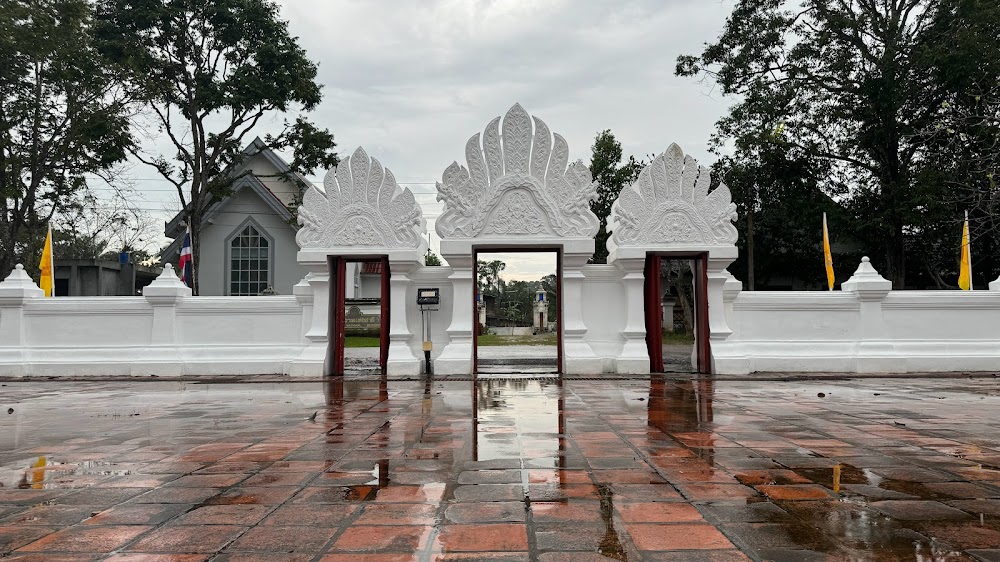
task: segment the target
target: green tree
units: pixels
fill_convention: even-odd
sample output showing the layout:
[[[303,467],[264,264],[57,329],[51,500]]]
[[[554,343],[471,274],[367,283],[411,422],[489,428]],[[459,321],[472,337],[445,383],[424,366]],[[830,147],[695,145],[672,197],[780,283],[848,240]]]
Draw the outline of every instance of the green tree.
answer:
[[[87,0],[11,0],[0,10],[0,120],[0,269],[4,274],[21,261],[30,270],[36,270],[47,223],[79,200],[86,187],[86,176],[91,173],[109,179],[115,165],[125,160],[131,141],[128,110],[129,98],[114,67],[99,56],[93,32],[91,7]]]
[[[716,82],[723,94],[740,99],[719,123],[714,139],[716,148],[730,142],[757,146],[778,141],[787,146],[790,158],[812,168],[820,190],[842,199],[854,216],[863,239],[884,251],[884,273],[898,289],[906,285],[908,237],[923,230],[927,214],[919,207],[937,202],[918,179],[931,151],[924,132],[936,129],[941,102],[967,94],[959,89],[974,83],[997,86],[996,64],[980,64],[984,56],[976,50],[996,48],[995,30],[999,24],[996,3],[986,0],[888,0],[882,3],[857,0],[738,0],[721,35],[698,56],[679,56],[675,73],[684,76],[707,76]],[[965,33],[979,40],[957,41]],[[952,80],[954,74],[965,74],[961,80]]]
[[[442,264],[440,258],[429,249],[428,250],[424,257],[424,262],[425,266],[441,266]]]
[[[627,162],[622,162],[623,154],[621,145],[608,129],[597,134],[592,149],[592,157],[590,167],[593,178],[597,183],[597,199],[590,202],[590,208],[600,220],[600,229],[595,236],[595,253],[590,263],[606,263],[608,255],[606,243],[611,233],[607,228],[607,223],[612,207],[622,188],[630,184],[637,178],[645,163],[630,156]]]
[[[321,87],[315,80],[318,69],[289,33],[287,23],[280,19],[278,6],[271,0],[99,0],[98,18],[106,55],[128,69],[158,132],[171,142],[173,154],[150,154],[134,149],[133,156],[152,167],[175,187],[192,234],[192,245],[196,267],[199,263],[202,216],[211,202],[229,193],[236,178],[226,171],[243,158],[242,150],[253,129],[266,116],[298,110],[311,111],[321,101]],[[279,134],[264,138],[269,148],[295,150],[291,166],[295,174],[306,174],[320,166],[330,168],[338,163],[333,135],[299,116]],[[194,292],[198,291],[197,269],[194,276]]]

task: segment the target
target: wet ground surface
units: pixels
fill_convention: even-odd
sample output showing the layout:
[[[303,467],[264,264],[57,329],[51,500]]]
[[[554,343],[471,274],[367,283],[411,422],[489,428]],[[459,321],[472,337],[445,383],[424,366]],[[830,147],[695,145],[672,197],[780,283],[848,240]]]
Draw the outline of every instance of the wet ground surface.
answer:
[[[1000,382],[993,378],[902,378],[744,382],[655,378],[630,380],[491,379],[472,382],[371,381],[235,384],[187,382],[4,382],[0,394],[0,551],[3,560],[309,560],[375,562],[423,560],[559,561],[912,560],[927,561],[1000,560]]]

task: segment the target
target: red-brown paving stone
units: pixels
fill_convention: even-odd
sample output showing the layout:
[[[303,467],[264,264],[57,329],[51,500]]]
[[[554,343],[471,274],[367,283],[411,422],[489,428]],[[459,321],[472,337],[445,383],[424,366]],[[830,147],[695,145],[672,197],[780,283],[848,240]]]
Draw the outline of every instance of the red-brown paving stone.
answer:
[[[413,554],[403,554],[399,553],[391,554],[337,553],[331,553],[323,557],[319,562],[420,562],[420,556]]]
[[[916,500],[887,500],[869,504],[874,508],[892,518],[897,520],[908,521],[954,520],[970,518],[969,514],[936,501]]]
[[[598,524],[592,523],[576,523],[572,524],[560,523],[541,523],[535,524],[533,531],[535,542],[539,551],[584,551],[593,552],[597,550],[607,533],[607,527],[603,522]]]
[[[237,474],[222,473],[218,474],[193,474],[184,476],[167,484],[170,488],[174,486],[190,488],[223,488],[232,486],[246,478],[246,474]]]
[[[268,466],[274,466],[267,463],[261,463],[249,461],[243,461],[239,462],[217,462],[195,471],[195,474],[221,474],[225,473],[238,474],[245,474],[256,473]]]
[[[521,502],[483,502],[479,503],[455,503],[448,506],[445,512],[445,519],[453,523],[480,523],[503,522],[521,522],[526,521],[525,504]]]
[[[200,554],[161,554],[139,553],[123,553],[105,558],[105,562],[203,562],[209,559],[210,555]]]
[[[15,526],[19,525],[36,526],[67,526],[75,524],[91,516],[96,509],[92,506],[77,506],[43,505],[30,508],[0,521],[0,526]]]
[[[528,547],[526,527],[522,524],[485,524],[465,525],[453,524],[442,526],[435,543],[435,549],[445,553],[451,552],[487,551],[492,552],[527,551]]]
[[[183,504],[122,504],[100,512],[90,518],[83,521],[83,525],[157,525],[167,521],[187,511],[191,507]]]
[[[119,526],[97,527],[74,526],[46,536],[19,549],[20,551],[29,552],[52,551],[104,553],[113,551],[130,542],[151,528],[146,526]]]
[[[763,493],[773,500],[810,500],[829,499],[838,496],[822,486],[814,484],[806,484],[804,485],[764,485],[756,486],[756,489]]]
[[[185,514],[172,523],[178,525],[235,525],[246,526],[255,525],[265,517],[271,509],[267,506],[253,505],[225,505],[215,506],[211,505],[197,508]]]
[[[464,552],[460,553],[433,553],[429,559],[433,562],[530,562],[531,558],[527,553],[495,552],[485,552],[467,553]]]
[[[751,558],[737,550],[714,550],[698,551],[684,550],[686,551],[647,552],[643,552],[643,557],[645,561],[650,562],[750,562]],[[795,560],[812,561],[817,559],[805,557],[796,558],[793,554],[788,560]]]
[[[535,522],[544,523],[564,522],[569,523],[598,523],[602,520],[601,503],[596,500],[570,500],[563,502],[532,502],[531,507],[532,517]]]
[[[742,500],[759,495],[753,489],[739,484],[678,484],[677,487],[684,496],[691,501],[720,500]]]
[[[226,549],[230,551],[307,552],[319,552],[324,546],[337,532],[338,528],[307,527],[258,526],[249,530]]]
[[[730,549],[734,548],[731,542],[714,526],[707,524],[675,524],[671,525],[630,523],[625,525],[626,530],[637,548],[644,551],[690,550],[699,549]]]
[[[478,470],[476,471],[464,471],[460,473],[457,480],[459,484],[498,484],[521,483],[522,478],[520,470]]]
[[[977,484],[966,482],[942,482],[938,483],[927,483],[923,484],[925,488],[934,492],[942,496],[946,496],[957,499],[977,499],[1000,498],[1000,488],[992,486]]]
[[[339,525],[354,514],[360,507],[356,505],[340,504],[317,505],[311,504],[286,504],[276,509],[259,524],[267,526],[273,525],[284,526],[306,526],[333,527]]]
[[[35,553],[15,554],[4,559],[5,562],[94,562],[98,560],[104,560],[103,555],[89,554],[58,554],[45,552],[43,553]]]
[[[353,523],[360,525],[430,525],[434,523],[437,506],[429,504],[369,504],[363,507],[363,512]]]
[[[316,477],[317,473],[297,472],[286,472],[266,471],[249,478],[240,485],[253,487],[258,486],[300,486],[305,484]]]
[[[593,482],[588,471],[580,470],[541,469],[531,469],[527,471],[529,483],[545,483],[568,484],[588,484]]]
[[[565,485],[549,484],[530,484],[528,487],[528,497],[533,501],[558,501],[570,498],[585,499],[598,499],[600,495],[597,487],[592,484],[569,484]]]
[[[596,552],[547,552],[540,554],[538,558],[539,562],[608,562],[615,559]]]
[[[172,526],[162,527],[150,533],[137,542],[129,546],[127,550],[131,552],[172,553],[214,553],[219,551],[247,529],[246,527],[226,525],[197,525],[193,526]]]
[[[704,522],[703,518],[696,508],[686,503],[652,502],[646,503],[622,503],[616,504],[615,508],[621,515],[622,520],[626,522],[659,523]]]
[[[651,484],[658,484],[666,482],[664,478],[652,470],[646,469],[642,470],[593,470],[593,480],[598,483]]]
[[[192,488],[176,487],[168,488],[165,487],[152,490],[133,499],[130,503],[139,504],[165,504],[169,503],[184,504],[198,504],[220,493],[220,490],[216,488]]]
[[[117,477],[100,483],[101,488],[117,487],[126,488],[156,488],[176,480],[179,475],[171,474],[161,475],[138,474]]]
[[[238,553],[225,553],[219,554],[211,558],[211,562],[311,562],[316,556],[316,554],[310,553],[279,553],[275,552],[259,553],[242,552]]]
[[[445,492],[445,484],[441,483],[412,486],[408,485],[392,486],[380,489],[376,495],[375,502],[381,502],[408,503],[419,502],[437,504],[442,500]]]
[[[454,489],[453,493],[455,501],[470,501],[477,502],[500,501],[515,501],[522,500],[524,496],[523,487],[519,484],[486,484],[482,485],[469,485],[459,486]]]
[[[735,478],[741,483],[748,486],[767,485],[807,484],[811,481],[793,471],[784,469],[773,469],[771,470],[745,470],[735,474]]]
[[[331,550],[343,551],[380,552],[402,552],[411,553],[423,549],[431,532],[432,527],[416,526],[363,526],[351,525],[338,539]]]
[[[996,549],[969,549],[967,552],[977,560],[983,562],[1000,562],[1000,548]]]
[[[672,485],[666,484],[659,484],[653,485],[645,484],[616,484],[611,484],[611,488],[616,498],[624,500],[655,501],[666,501],[683,500],[681,494]]]
[[[59,527],[51,527],[29,526],[15,525],[17,526],[0,526],[0,554],[6,553],[33,542],[47,535],[54,533],[59,530]]]
[[[981,526],[977,521],[973,523],[964,524],[946,523],[925,523],[920,525],[921,531],[926,535],[960,549],[980,549],[1000,547],[1000,523],[993,521]]]
[[[280,505],[297,493],[300,489],[296,487],[284,486],[286,487],[243,487],[227,489],[210,498],[206,499],[204,503],[211,505],[236,505],[240,504],[275,505]]]

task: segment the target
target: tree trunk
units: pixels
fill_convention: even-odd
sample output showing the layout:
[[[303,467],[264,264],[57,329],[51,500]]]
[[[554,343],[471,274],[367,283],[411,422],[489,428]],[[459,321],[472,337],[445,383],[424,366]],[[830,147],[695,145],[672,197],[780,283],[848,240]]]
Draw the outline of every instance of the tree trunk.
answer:
[[[748,206],[746,221],[746,242],[747,264],[747,276],[748,290],[755,291],[754,256],[754,228],[753,221],[754,215],[753,206]]]

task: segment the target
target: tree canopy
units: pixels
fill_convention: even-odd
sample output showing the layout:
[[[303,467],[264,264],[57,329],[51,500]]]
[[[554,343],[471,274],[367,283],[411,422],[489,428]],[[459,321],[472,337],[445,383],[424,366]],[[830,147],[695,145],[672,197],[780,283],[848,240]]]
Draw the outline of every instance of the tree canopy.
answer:
[[[277,4],[271,0],[99,0],[98,19],[105,56],[127,70],[132,83],[140,93],[156,133],[168,138],[173,148],[170,154],[147,153],[136,147],[132,155],[152,167],[175,187],[192,231],[192,246],[197,268],[203,214],[212,201],[228,194],[237,178],[228,171],[244,158],[243,150],[254,129],[265,116],[315,108],[321,99],[321,87],[316,81],[317,68],[290,33],[286,22],[280,18]],[[296,153],[291,165],[293,171],[303,175],[318,167],[334,167],[338,162],[333,135],[301,117],[287,122],[282,133],[264,138],[268,147],[278,149],[291,148]],[[293,174],[288,180],[302,181]],[[194,288],[197,294],[197,269]]]
[[[595,253],[591,263],[606,263],[608,255],[607,241],[611,234],[606,227],[612,206],[622,189],[636,179],[641,171],[644,163],[631,156],[623,163],[623,154],[621,144],[609,130],[604,130],[596,135],[592,150],[592,157],[590,167],[593,178],[597,183],[597,199],[590,202],[590,208],[600,220],[600,229],[595,236]]]
[[[859,0],[739,0],[719,37],[699,55],[678,57],[676,73],[683,76],[702,76],[714,81],[722,93],[738,99],[727,116],[720,120],[712,143],[718,149],[730,143],[736,148],[725,170],[759,169],[760,178],[721,178],[729,184],[749,180],[755,205],[796,183],[830,196],[849,212],[853,223],[849,233],[874,255],[882,273],[898,288],[906,286],[907,272],[931,270],[940,278],[958,257],[958,237],[963,207],[982,220],[996,202],[990,165],[982,158],[997,137],[996,105],[990,105],[1000,87],[1000,44],[995,31],[1000,28],[1000,5],[991,0],[888,0],[882,3]],[[759,165],[776,155],[809,171],[787,183],[788,166]],[[937,263],[921,250],[931,244],[950,250],[935,257],[952,256]],[[811,238],[818,239],[821,205],[809,206],[815,228]],[[973,239],[988,235],[981,225]],[[964,187],[948,183],[949,177]]]
[[[108,178],[117,165],[125,160],[132,139],[129,123],[129,97],[114,66],[101,57],[93,31],[91,5],[87,0],[11,0],[0,12],[0,145],[0,271],[9,271],[16,262],[23,262],[30,271],[36,269],[48,222],[71,206],[80,204],[87,191],[87,175],[95,175]]]

